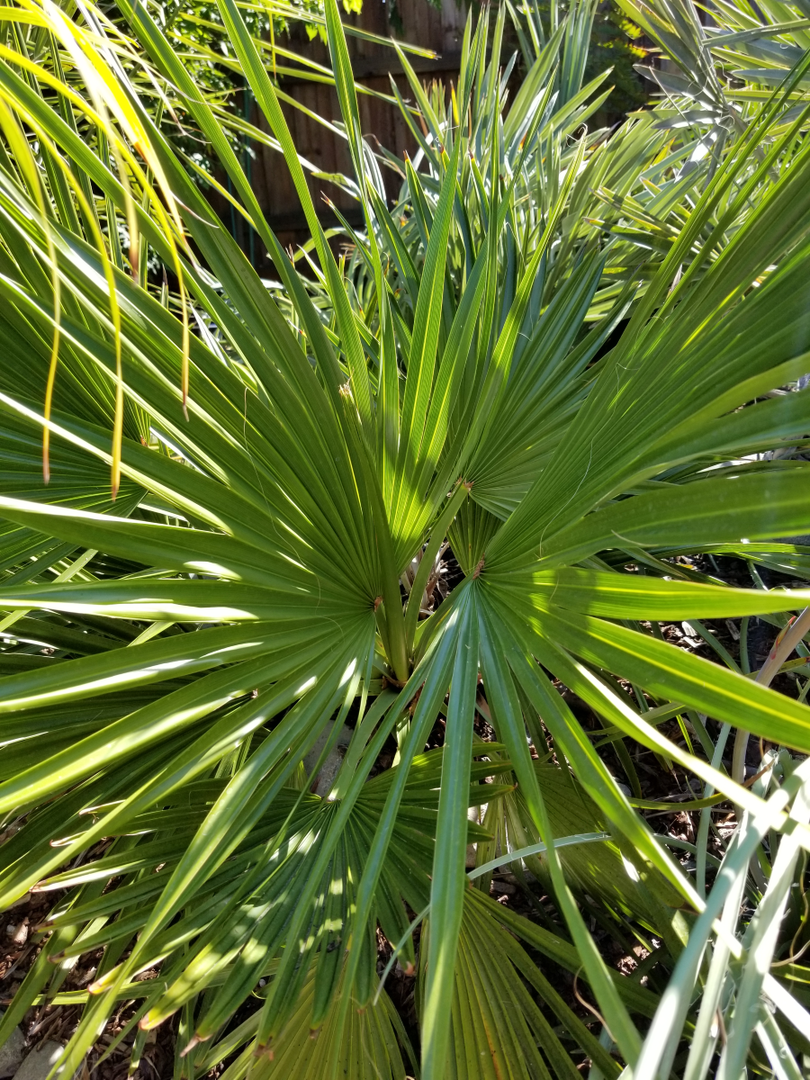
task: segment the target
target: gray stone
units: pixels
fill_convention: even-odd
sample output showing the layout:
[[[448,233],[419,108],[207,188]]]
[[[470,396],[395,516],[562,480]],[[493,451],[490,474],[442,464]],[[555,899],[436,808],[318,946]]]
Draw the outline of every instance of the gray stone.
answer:
[[[317,782],[313,792],[321,798],[328,798],[343,763],[346,748],[338,743],[327,756],[318,775]]]
[[[45,1080],[59,1060],[64,1052],[64,1046],[52,1040],[46,1040],[30,1053],[25,1058],[14,1076],[14,1080]]]
[[[0,1079],[14,1076],[23,1059],[25,1040],[22,1032],[18,1026],[12,1032],[9,1038],[0,1048]]]
[[[316,794],[323,798],[327,797],[333,785],[342,764],[346,749],[350,743],[353,733],[352,729],[344,725],[339,732],[336,744],[327,756],[316,779],[314,790]],[[312,748],[303,760],[308,776],[315,766],[321,753],[333,734],[334,721],[330,721]]]

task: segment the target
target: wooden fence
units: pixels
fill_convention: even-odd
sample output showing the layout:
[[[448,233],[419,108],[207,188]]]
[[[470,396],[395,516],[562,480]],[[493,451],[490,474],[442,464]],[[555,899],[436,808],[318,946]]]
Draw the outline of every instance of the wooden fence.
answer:
[[[439,10],[425,0],[397,0],[396,10],[400,31],[396,37],[439,54],[437,60],[413,55],[410,62],[423,80],[454,80],[458,72],[466,12],[463,1],[443,0]],[[280,153],[255,142],[250,167],[251,183],[267,218],[283,244],[299,244],[309,235],[292,181]],[[294,106],[284,105],[286,114],[298,151],[323,173],[351,173],[345,141]],[[357,84],[390,95],[389,73],[394,76],[405,98],[412,97],[394,49],[350,36],[347,41]],[[414,141],[396,107],[369,94],[359,94],[359,107],[363,135],[377,138],[382,145],[399,156],[416,151]],[[310,112],[331,120],[340,118],[336,94],[331,87],[301,78],[286,77],[279,82],[283,90]],[[350,196],[326,180],[309,177],[309,185],[324,226],[338,223],[320,196],[327,195],[353,223],[359,223],[358,206]],[[347,18],[347,24],[386,38],[393,34],[389,21],[390,0],[365,0],[360,15]],[[269,270],[264,249],[240,218],[235,223],[236,237],[259,270]],[[308,41],[302,29],[293,30],[292,48],[328,65],[328,52],[320,40]],[[395,194],[399,185],[395,173],[388,171],[389,196]],[[253,122],[268,131],[266,121],[254,111]],[[225,221],[232,220],[224,205],[216,205]]]

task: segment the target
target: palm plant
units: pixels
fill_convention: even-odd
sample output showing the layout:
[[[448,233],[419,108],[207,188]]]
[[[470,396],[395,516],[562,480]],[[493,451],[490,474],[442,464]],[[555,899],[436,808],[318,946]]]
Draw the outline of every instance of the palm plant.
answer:
[[[34,888],[57,894],[42,949],[0,1023],[2,1040],[35,1001],[82,1005],[63,1068],[74,1070],[123,1001],[136,1064],[150,1029],[177,1016],[177,1076],[201,1076],[225,1062],[227,1076],[402,1076],[420,1060],[421,1077],[573,1076],[587,1059],[593,1076],[669,1076],[684,1025],[704,1024],[737,993],[701,960],[724,903],[736,919],[750,855],[759,851],[763,911],[779,911],[807,841],[806,767],[782,753],[783,778],[744,788],[722,769],[722,749],[731,726],[804,753],[810,748],[808,707],[664,641],[660,622],[788,613],[808,603],[808,590],[729,588],[674,557],[714,550],[776,560],[802,577],[802,550],[773,540],[807,530],[810,472],[801,459],[759,460],[758,450],[796,446],[807,435],[807,391],[768,396],[807,371],[810,334],[803,291],[810,250],[810,155],[795,97],[805,61],[704,168],[679,169],[704,132],[673,137],[662,111],[631,119],[612,139],[580,132],[600,95],[581,84],[592,6],[583,3],[549,31],[531,9],[515,15],[532,66],[507,113],[508,72],[499,66],[506,10],[467,26],[461,74],[453,93],[425,92],[402,56],[417,105],[400,104],[421,149],[392,212],[360,125],[348,54],[335,0],[325,6],[334,80],[365,222],[350,259],[337,259],[321,229],[271,76],[234,0],[217,2],[231,45],[295,181],[312,233],[310,276],[294,265],[269,228],[219,120],[145,6],[120,4],[131,37],[116,36],[88,4],[72,15],[48,2],[7,6],[0,60],[0,282],[6,362],[0,375],[2,562],[0,908]],[[705,814],[721,793],[749,815],[711,890],[703,866],[693,876],[647,820],[632,747],[646,747],[706,782]],[[274,260],[280,288],[260,280],[204,198],[133,85],[133,68],[180,96],[227,173],[239,206]],[[757,1027],[761,1050],[788,1071],[807,1012],[767,969],[778,943],[756,927],[743,945],[721,924],[726,973],[750,945],[760,966],[738,986],[751,1008],[777,1007]],[[493,861],[545,880],[565,924],[542,927],[488,897]],[[650,943],[650,986],[610,968],[582,912],[589,907],[618,935]],[[375,975],[381,938],[417,980],[418,1049]],[[552,981],[561,968],[588,984],[599,1020],[585,1019]],[[461,578],[440,605],[431,602],[431,578],[449,541]],[[326,798],[310,790],[348,728],[351,735]],[[669,1008],[672,993],[705,985],[708,1007],[698,1015]],[[81,956],[97,956],[90,992],[65,989],[71,968]],[[728,1069],[745,1059],[754,1026],[737,1023]],[[596,737],[570,709],[573,692],[602,723]],[[612,747],[627,786],[619,785],[596,745]],[[167,267],[162,289],[148,280],[147,253]],[[760,842],[786,833],[772,867]],[[128,222],[129,253],[117,242],[119,220]],[[468,808],[486,805],[481,825],[469,822]]]

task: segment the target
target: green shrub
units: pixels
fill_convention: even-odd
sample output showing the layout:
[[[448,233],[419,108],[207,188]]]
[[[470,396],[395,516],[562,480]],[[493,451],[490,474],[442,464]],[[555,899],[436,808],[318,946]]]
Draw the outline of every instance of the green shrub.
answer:
[[[807,765],[784,751],[751,790],[722,770],[722,749],[732,727],[805,754],[810,746],[810,712],[804,704],[664,640],[660,624],[761,615],[781,626],[809,591],[731,587],[678,556],[723,553],[806,575],[807,551],[774,539],[808,531],[810,471],[791,451],[807,437],[807,391],[774,393],[806,373],[810,330],[805,293],[810,242],[810,161],[797,82],[752,103],[708,154],[714,116],[672,128],[678,100],[629,120],[611,139],[584,126],[604,101],[601,78],[584,85],[592,9],[583,4],[544,42],[535,9],[514,17],[535,58],[508,111],[500,49],[507,12],[469,24],[455,93],[426,92],[402,56],[418,112],[401,103],[421,151],[403,170],[401,202],[387,207],[377,158],[364,138],[335,0],[326,3],[331,58],[365,226],[339,261],[322,232],[267,66],[233,0],[217,5],[239,63],[292,174],[312,231],[311,276],[302,275],[275,239],[213,109],[147,9],[122,2],[131,44],[95,25],[92,6],[70,18],[54,6],[8,6],[0,68],[0,287],[4,364],[0,372],[1,666],[0,908],[35,888],[56,893],[42,949],[0,1023],[2,1040],[35,1001],[82,1005],[63,1068],[74,1071],[124,1001],[136,1062],[151,1028],[177,1016],[177,1076],[201,1076],[226,1061],[226,1076],[404,1076],[418,1055],[422,1078],[505,1076],[616,1076],[629,1064],[637,1076],[706,1075],[718,1037],[717,1009],[729,1018],[720,1074],[739,1076],[749,1048],[797,1076],[804,1006],[768,969],[779,948],[797,985],[807,972],[774,933],[807,841]],[[702,780],[706,828],[715,789],[746,812],[710,889],[704,848],[693,874],[648,817],[635,754],[642,747]],[[135,64],[178,94],[229,176],[237,202],[274,260],[279,282],[262,282],[212,210],[125,73]],[[487,891],[493,859],[547,883],[560,917],[546,927],[493,901]],[[376,976],[381,939],[396,947],[407,980],[416,972],[417,1048]],[[613,970],[596,927],[618,946],[649,945],[648,984]],[[324,798],[310,791],[349,726],[335,782]],[[151,252],[175,275],[160,293],[150,288],[142,269]],[[559,972],[586,983],[597,1013],[580,1013]],[[98,955],[90,992],[68,983],[72,963]],[[744,938],[734,937],[742,896],[764,912]],[[457,572],[440,604],[436,583],[449,542]],[[129,254],[103,240],[128,222]],[[725,919],[709,964],[702,966],[718,915]],[[468,821],[468,807],[486,805],[482,825]],[[476,869],[466,872],[468,843],[476,843]]]

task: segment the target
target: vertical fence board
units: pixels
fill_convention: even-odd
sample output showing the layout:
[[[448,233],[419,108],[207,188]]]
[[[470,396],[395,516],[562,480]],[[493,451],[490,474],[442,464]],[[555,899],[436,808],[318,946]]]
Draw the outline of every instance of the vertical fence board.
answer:
[[[437,60],[426,61],[419,58],[413,63],[424,83],[435,78],[456,81],[466,13],[463,1],[441,0],[440,10],[425,0],[397,0],[396,11],[402,25],[401,40],[436,52]],[[309,237],[300,203],[282,156],[271,148],[254,142],[251,147],[251,181],[263,210],[283,245],[297,245]],[[321,172],[350,174],[351,170],[345,139],[285,102],[284,111],[299,152]],[[393,77],[406,100],[412,96],[393,48],[349,36],[348,45],[358,85],[388,96],[390,92],[389,72]],[[363,134],[374,150],[378,142],[402,159],[405,153],[415,153],[415,143],[396,107],[376,96],[360,93],[359,110]],[[337,96],[331,87],[308,80],[288,77],[279,81],[282,90],[312,113],[333,122],[340,119]],[[321,197],[326,194],[352,222],[359,222],[357,202],[346,192],[324,178],[308,176],[308,184],[317,212],[326,226],[336,221]],[[385,38],[394,35],[389,20],[389,5],[378,0],[365,0],[362,13],[347,18],[346,23]],[[328,63],[328,51],[321,40],[309,41],[302,27],[292,30],[290,47],[320,63]],[[395,195],[400,182],[395,172],[384,166],[388,195]],[[264,250],[258,242],[253,244],[256,268],[269,271]],[[214,192],[210,199],[226,221],[231,221],[230,212]],[[245,251],[249,251],[248,228],[238,225],[237,238]],[[269,128],[254,106],[252,120],[266,132]]]

